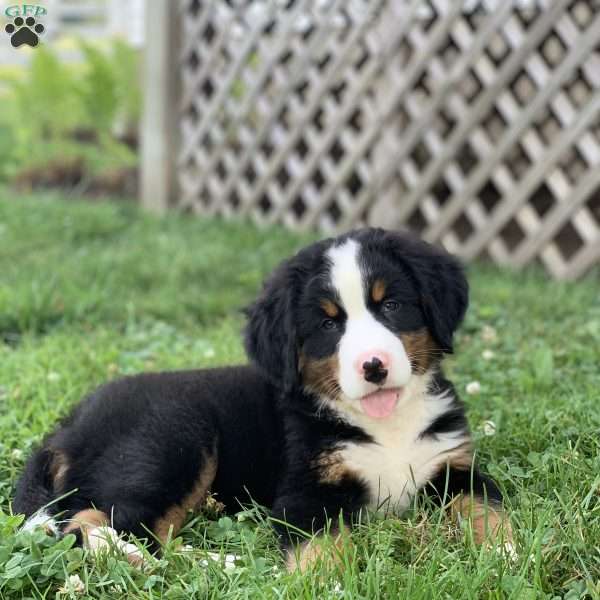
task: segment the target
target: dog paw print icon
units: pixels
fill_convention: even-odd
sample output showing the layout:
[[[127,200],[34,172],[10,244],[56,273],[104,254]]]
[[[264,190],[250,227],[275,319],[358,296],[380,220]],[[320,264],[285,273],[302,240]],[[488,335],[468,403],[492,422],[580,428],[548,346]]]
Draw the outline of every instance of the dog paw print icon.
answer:
[[[38,45],[39,41],[39,36],[44,33],[45,29],[44,25],[36,22],[35,18],[30,16],[25,19],[17,15],[10,24],[9,22],[5,27],[5,31],[10,37],[11,43],[13,47],[17,48],[23,45],[27,45],[34,47]]]

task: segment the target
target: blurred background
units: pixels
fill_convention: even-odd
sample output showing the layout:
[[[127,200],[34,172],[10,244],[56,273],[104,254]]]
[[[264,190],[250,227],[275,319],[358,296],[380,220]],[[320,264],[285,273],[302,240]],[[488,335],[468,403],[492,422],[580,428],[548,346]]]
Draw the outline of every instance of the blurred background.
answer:
[[[133,0],[127,2],[54,0],[33,5],[2,2],[2,42],[0,46],[0,180],[18,191],[43,188],[53,188],[93,196],[108,194],[134,198],[137,193],[137,176],[141,101],[140,66],[144,37],[144,2]],[[38,6],[46,11],[36,16],[45,29],[37,46],[22,45],[14,48],[4,27],[25,10],[32,15]]]
[[[46,27],[38,46],[13,48],[6,33],[0,47],[0,180],[18,192],[52,188],[92,199],[108,195],[138,202],[155,211],[175,210],[284,226],[296,230],[330,233],[365,224],[409,228],[468,260],[481,258],[515,268],[538,263],[554,278],[575,279],[585,275],[600,259],[600,2],[596,0],[350,0],[232,0],[228,1],[56,0],[39,3],[47,10],[37,20]],[[10,21],[15,5],[5,3],[2,28]]]

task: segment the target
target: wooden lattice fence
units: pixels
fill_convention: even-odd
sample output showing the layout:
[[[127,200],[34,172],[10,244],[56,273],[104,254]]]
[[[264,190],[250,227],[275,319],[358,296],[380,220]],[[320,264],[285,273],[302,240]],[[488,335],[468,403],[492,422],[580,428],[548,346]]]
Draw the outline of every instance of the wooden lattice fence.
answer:
[[[410,228],[468,260],[481,256],[519,268],[538,259],[557,278],[577,278],[600,260],[600,2],[593,0],[556,0],[457,2],[450,0],[316,0],[232,2],[183,1],[178,12],[170,12],[169,34],[157,41],[179,81],[170,80],[168,91],[154,97],[146,122],[152,142],[147,152],[145,194],[148,205],[164,206],[168,198],[178,207],[208,215],[246,216],[260,223],[283,223],[295,229],[317,228],[328,233],[367,224]],[[157,161],[161,159],[173,168],[158,182]],[[158,139],[161,130],[171,146]],[[174,147],[177,161],[168,162]],[[149,41],[159,35],[156,24]]]

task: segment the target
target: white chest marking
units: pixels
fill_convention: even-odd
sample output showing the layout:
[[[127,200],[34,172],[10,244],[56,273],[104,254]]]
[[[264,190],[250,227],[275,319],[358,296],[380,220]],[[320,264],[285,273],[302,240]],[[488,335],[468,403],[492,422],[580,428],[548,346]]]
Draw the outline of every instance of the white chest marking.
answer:
[[[426,381],[421,377],[413,377],[392,419],[375,423],[360,413],[353,411],[350,420],[363,429],[374,438],[375,443],[346,443],[341,450],[342,459],[347,467],[359,475],[368,486],[370,506],[375,509],[382,508],[400,512],[407,508],[416,491],[432,478],[445,463],[449,452],[468,441],[468,436],[458,433],[452,433],[431,437],[419,438],[420,434],[439,416],[448,410],[451,398],[426,394]]]
[[[399,338],[373,317],[365,302],[366,287],[359,263],[360,245],[354,240],[350,239],[328,251],[331,262],[331,281],[338,294],[347,316],[344,333],[338,346],[339,380],[342,393],[335,403],[335,408],[351,423],[360,428],[373,438],[373,443],[346,443],[339,450],[343,463],[368,485],[370,505],[374,508],[387,507],[399,511],[407,507],[412,496],[445,464],[448,453],[469,440],[462,432],[421,438],[420,434],[437,418],[449,409],[452,398],[427,394],[430,375],[412,375],[410,364],[403,345]],[[358,399],[378,387],[366,381],[354,366],[357,355],[373,348],[386,352],[391,358],[386,387],[402,387],[402,395],[391,416],[385,419],[373,419],[361,410]]]

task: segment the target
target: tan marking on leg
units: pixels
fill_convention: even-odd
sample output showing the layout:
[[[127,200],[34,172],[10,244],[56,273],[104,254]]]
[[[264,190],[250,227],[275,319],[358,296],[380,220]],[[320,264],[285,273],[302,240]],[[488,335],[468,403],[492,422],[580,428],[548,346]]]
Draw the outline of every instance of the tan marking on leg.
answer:
[[[468,440],[445,454],[446,463],[452,467],[463,470],[471,470],[473,466],[473,448],[472,441]]]
[[[477,544],[490,543],[501,537],[505,543],[511,543],[513,538],[511,525],[507,515],[501,506],[493,502],[486,502],[483,497],[477,496],[470,497],[463,495],[456,498],[451,505],[451,510],[454,517],[459,521],[463,519],[468,519],[471,523],[474,539]]]
[[[427,329],[424,328],[417,331],[401,333],[399,336],[404,346],[412,367],[413,372],[423,374],[430,368],[433,363],[441,358],[442,352],[433,339]]]
[[[346,466],[340,452],[334,450],[320,454],[314,464],[315,467],[318,471],[320,483],[336,485],[349,478],[358,478],[358,475],[351,469]]]
[[[433,472],[437,473],[445,473],[447,469],[451,467],[464,471],[470,471],[473,467],[473,447],[472,442],[469,438],[468,440],[449,450],[441,453],[437,457],[439,461]],[[438,490],[438,493],[442,494],[444,490]]]
[[[343,566],[343,555],[353,548],[349,535],[348,529],[344,527],[340,533],[330,535],[335,535],[331,545],[327,543],[329,541],[321,534],[310,540],[302,543],[294,549],[288,550],[287,554],[286,565],[289,572],[298,571],[304,573],[314,565],[318,563],[339,567]]]
[[[512,546],[513,539],[511,525],[508,517],[501,505],[493,501],[486,502],[484,498],[478,495],[469,496],[464,493],[452,499],[450,508],[453,518],[459,521],[466,519],[470,520],[475,542],[479,544],[489,543],[501,536],[507,550],[513,553]],[[444,454],[446,465],[465,471],[470,471],[473,467],[473,449],[471,439]],[[437,491],[443,494],[443,489]]]
[[[53,491],[56,492],[62,491],[64,482],[69,466],[69,462],[66,454],[61,450],[52,450],[52,458],[50,462],[49,471],[53,484]]]
[[[512,542],[512,530],[507,515],[498,503],[491,501],[486,505],[484,499],[476,494],[471,497],[463,494],[454,498],[450,506],[453,517],[459,519],[470,519],[475,541],[480,544],[488,538],[493,539],[503,532],[505,542]],[[447,465],[464,471],[470,471],[473,467],[473,450],[472,443],[470,440],[445,454],[445,461]]]
[[[319,302],[322,308],[329,318],[336,318],[339,314],[339,307],[332,301],[328,299],[323,299]]]
[[[378,278],[374,283],[371,290],[371,296],[374,302],[379,303],[384,299],[386,291],[386,285],[384,281]]]
[[[307,390],[319,396],[323,396],[335,400],[339,397],[340,391],[338,380],[338,358],[336,353],[330,356],[322,359],[310,359],[303,355],[300,356],[299,367],[301,372],[303,384]]]
[[[94,509],[88,509],[77,512],[63,530],[63,534],[74,533],[79,529],[81,530],[83,542],[87,544],[87,535],[90,530],[99,527],[109,525],[110,521],[109,517],[104,512]]]
[[[168,539],[172,530],[172,535],[176,535],[186,519],[188,511],[199,509],[206,497],[208,490],[214,479],[217,468],[217,463],[216,459],[211,457],[206,460],[204,465],[192,490],[183,498],[179,504],[174,505],[167,510],[164,515],[157,520],[154,525],[153,530],[157,538],[164,544]]]

